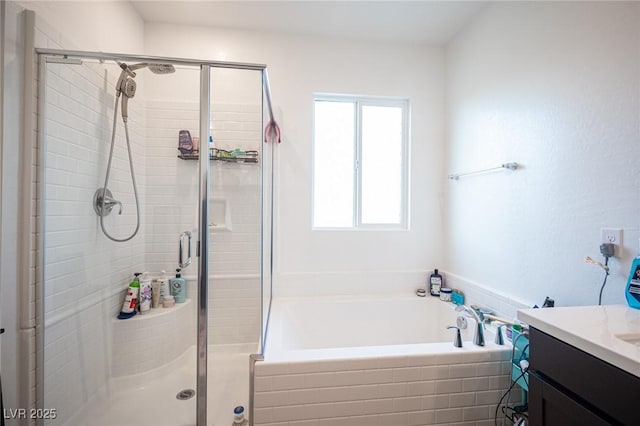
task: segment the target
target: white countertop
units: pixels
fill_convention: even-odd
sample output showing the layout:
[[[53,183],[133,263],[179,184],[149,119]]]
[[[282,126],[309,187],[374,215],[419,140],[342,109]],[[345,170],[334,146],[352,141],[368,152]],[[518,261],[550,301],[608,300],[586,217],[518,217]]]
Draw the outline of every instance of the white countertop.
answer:
[[[526,309],[518,311],[518,319],[541,331],[597,357],[640,378],[640,310],[633,309],[623,305],[607,305],[605,306],[589,306],[561,307],[537,309]]]

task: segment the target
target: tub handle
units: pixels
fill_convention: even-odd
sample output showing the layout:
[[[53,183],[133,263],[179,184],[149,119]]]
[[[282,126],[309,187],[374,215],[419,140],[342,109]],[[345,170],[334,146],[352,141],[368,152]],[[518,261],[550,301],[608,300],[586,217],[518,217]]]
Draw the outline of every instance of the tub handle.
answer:
[[[504,345],[504,340],[503,336],[502,329],[506,324],[502,324],[497,326],[495,341],[495,344],[498,345]]]
[[[460,329],[459,327],[452,325],[448,326],[447,325],[447,329],[456,329],[456,335],[455,335],[453,343],[454,347],[462,348],[463,347]]]

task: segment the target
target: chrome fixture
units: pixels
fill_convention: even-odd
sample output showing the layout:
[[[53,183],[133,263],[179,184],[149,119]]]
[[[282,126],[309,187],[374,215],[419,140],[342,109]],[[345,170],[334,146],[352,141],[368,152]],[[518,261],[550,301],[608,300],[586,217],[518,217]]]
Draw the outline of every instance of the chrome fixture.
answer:
[[[479,316],[476,311],[465,305],[459,305],[454,309],[459,312],[467,312],[476,322],[476,329],[474,335],[474,344],[481,346],[485,346],[484,331],[484,327],[482,322]]]
[[[137,85],[134,79],[137,74],[133,71],[146,67],[153,73],[162,75],[167,74],[174,73],[175,69],[173,65],[169,64],[143,63],[134,64],[130,66],[121,62],[117,62],[122,71],[116,85],[116,96],[118,97],[121,92],[123,94],[122,101],[122,117],[124,122],[126,123],[128,116],[128,100],[134,97]]]
[[[462,348],[463,346],[461,335],[460,328],[456,326],[447,326],[447,329],[456,329],[456,335],[455,335],[453,343],[454,347]]]
[[[175,72],[173,65],[167,64],[162,64],[140,63],[129,66],[127,64],[116,61],[122,70],[119,78],[116,84],[116,97],[115,102],[110,150],[104,184],[102,189],[97,190],[102,191],[101,195],[94,195],[94,209],[100,217],[100,225],[102,230],[106,237],[116,242],[125,242],[130,240],[138,233],[140,226],[140,212],[139,199],[135,177],[133,163],[128,126],[128,100],[134,97],[137,86],[133,79],[137,74],[133,71],[141,68],[148,67],[151,72],[158,74],[166,74]],[[124,126],[126,139],[130,171],[136,205],[136,228],[130,236],[120,239],[114,237],[108,233],[104,226],[103,216],[109,213],[103,214],[102,212],[110,211],[113,207],[113,202],[118,203],[119,202],[113,199],[108,189],[109,178],[114,151],[117,121],[118,99],[122,94],[122,118]],[[97,199],[100,199],[99,207],[95,205]],[[120,202],[120,213],[122,213],[122,206]]]
[[[99,216],[108,216],[116,205],[119,207],[118,214],[121,215],[123,211],[123,206],[121,202],[114,199],[110,190],[104,190],[104,188],[99,188],[94,194],[93,204],[94,210]]]
[[[505,324],[501,324],[497,326],[496,333],[495,341],[494,341],[496,345],[504,345],[504,339],[502,331],[502,328],[507,325]]]
[[[191,264],[192,259],[191,258],[191,241],[192,235],[190,231],[184,231],[181,235],[179,241],[179,267],[183,269]],[[188,238],[187,245],[187,259],[188,260],[184,261],[184,241],[186,236]]]
[[[515,162],[511,162],[509,163],[504,163],[499,166],[471,172],[464,173],[460,173],[452,174],[448,175],[448,179],[453,180],[457,180],[461,177],[493,171],[504,169],[507,169],[513,171],[519,168],[519,164]]]
[[[461,329],[467,329],[468,327],[468,323],[466,317],[462,316],[464,315],[459,315],[456,320],[457,326]]]
[[[176,399],[181,400],[188,400],[195,396],[195,390],[191,389],[185,389],[177,393],[176,398]]]

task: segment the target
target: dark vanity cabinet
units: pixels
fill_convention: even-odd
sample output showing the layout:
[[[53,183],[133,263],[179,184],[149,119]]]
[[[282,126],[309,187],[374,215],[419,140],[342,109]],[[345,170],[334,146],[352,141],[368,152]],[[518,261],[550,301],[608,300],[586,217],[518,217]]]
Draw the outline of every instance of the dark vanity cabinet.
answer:
[[[530,331],[529,404],[529,425],[542,426],[640,425],[640,378],[532,327]]]

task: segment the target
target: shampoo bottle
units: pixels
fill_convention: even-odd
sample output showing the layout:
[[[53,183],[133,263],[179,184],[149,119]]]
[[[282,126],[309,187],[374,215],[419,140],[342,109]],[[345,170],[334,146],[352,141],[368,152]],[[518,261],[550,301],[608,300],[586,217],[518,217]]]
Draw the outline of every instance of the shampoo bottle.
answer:
[[[140,313],[143,314],[147,313],[150,311],[152,303],[152,281],[150,277],[148,272],[144,272],[141,279],[139,284],[140,292],[140,297],[139,295],[140,303],[139,302],[140,309]]]
[[[135,278],[129,285],[125,299],[123,303],[122,309],[119,315],[118,314],[118,319],[127,319],[133,317],[136,313],[136,305],[137,305],[140,287],[139,276],[142,273],[135,273]]]
[[[171,294],[174,298],[176,303],[181,303],[185,302],[186,298],[186,284],[185,280],[181,276],[181,270],[179,267],[176,271],[176,277],[171,279],[170,282]]]
[[[152,308],[158,308],[160,303],[160,285],[159,280],[155,279],[153,280],[152,281]]]
[[[433,274],[430,275],[429,284],[429,291],[432,296],[440,297],[440,289],[442,288],[443,284],[443,276],[438,273],[438,269],[435,269]]]
[[[640,257],[636,257],[632,263],[630,274],[627,283],[625,295],[628,304],[631,308],[640,309]]]
[[[159,292],[160,300],[159,302],[162,303],[165,297],[165,296],[169,296],[171,293],[170,291],[169,278],[166,277],[166,273],[163,269],[161,272],[161,276],[158,280],[159,284],[160,284],[160,288]]]

